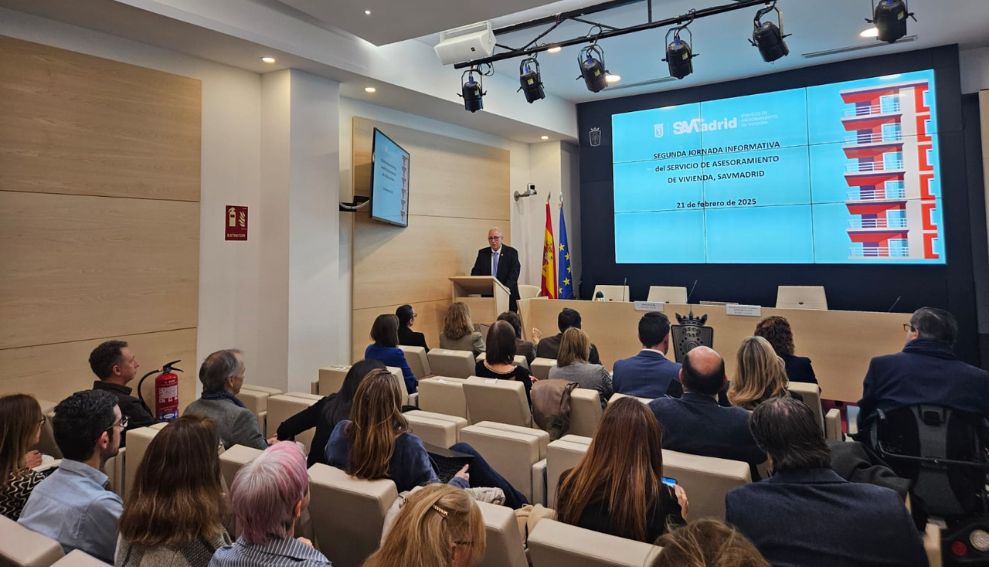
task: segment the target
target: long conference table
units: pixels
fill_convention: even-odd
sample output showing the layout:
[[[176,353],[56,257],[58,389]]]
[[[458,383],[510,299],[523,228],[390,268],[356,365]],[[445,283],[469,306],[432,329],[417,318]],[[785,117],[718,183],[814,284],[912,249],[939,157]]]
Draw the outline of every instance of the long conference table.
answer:
[[[686,315],[692,310],[695,316],[707,315],[706,325],[714,328],[714,348],[723,356],[729,380],[735,374],[737,348],[744,338],[752,335],[757,323],[763,318],[773,315],[783,316],[788,320],[793,330],[796,354],[811,358],[824,398],[855,403],[861,398],[863,380],[872,357],[901,351],[905,341],[903,324],[909,322],[910,314],[899,313],[763,308],[758,316],[728,315],[724,305],[690,305],[662,304],[662,310],[674,325],[678,323],[675,314]],[[575,300],[552,300],[536,298],[519,300],[519,312],[524,324],[526,338],[531,340],[531,327],[537,327],[545,337],[558,333],[557,317],[562,308],[573,308],[581,313],[582,328],[597,347],[603,365],[610,370],[616,360],[636,355],[641,348],[638,338],[638,322],[644,312],[636,309],[634,303]],[[672,344],[668,356],[673,359]]]

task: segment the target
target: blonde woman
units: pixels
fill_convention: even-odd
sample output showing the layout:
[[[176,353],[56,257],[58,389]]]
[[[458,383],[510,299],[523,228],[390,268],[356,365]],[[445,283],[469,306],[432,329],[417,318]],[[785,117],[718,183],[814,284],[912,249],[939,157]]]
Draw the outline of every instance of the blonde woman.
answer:
[[[570,327],[563,332],[556,366],[552,367],[549,372],[549,379],[562,379],[578,383],[580,388],[598,390],[603,408],[613,393],[613,386],[611,374],[599,364],[593,364],[588,361],[590,354],[590,341],[586,334],[580,328]]]
[[[475,330],[468,306],[461,302],[454,302],[450,307],[446,315],[440,337],[440,347],[446,349],[472,351],[475,357],[485,350],[485,343],[481,333]]]
[[[399,514],[394,526],[386,538],[381,548],[364,563],[364,567],[387,567],[404,566],[431,567],[473,567],[484,556],[486,545],[485,528],[479,507],[467,492],[445,485],[431,485],[410,495]]]
[[[737,365],[735,379],[731,381],[727,396],[732,405],[752,410],[765,400],[788,395],[786,388],[788,384],[784,363],[767,340],[757,336],[750,336],[743,340],[737,352]]]

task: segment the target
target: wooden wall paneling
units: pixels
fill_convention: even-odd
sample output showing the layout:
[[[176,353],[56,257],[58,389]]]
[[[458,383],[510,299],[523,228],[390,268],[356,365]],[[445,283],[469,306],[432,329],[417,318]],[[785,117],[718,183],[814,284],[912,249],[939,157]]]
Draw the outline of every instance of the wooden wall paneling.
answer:
[[[194,327],[198,322],[199,202],[109,198],[38,193],[0,192],[0,255],[4,260],[4,277],[0,278],[0,319],[5,323],[0,329],[0,349]]]
[[[197,330],[193,328],[136,335],[123,335],[87,340],[37,346],[0,350],[0,395],[15,393],[29,393],[41,399],[57,402],[74,392],[91,388],[96,379],[88,365],[89,353],[100,343],[111,338],[128,341],[140,365],[138,379],[145,373],[167,362],[178,359],[183,361],[177,366],[186,372],[179,373],[179,396],[182,409],[195,399],[195,388],[199,366],[196,356]],[[137,382],[137,378],[130,385],[136,397]]]
[[[115,196],[198,201],[200,190],[201,129],[201,81],[7,37],[0,36],[0,155],[0,190]]]
[[[414,302],[410,302],[418,316],[413,327],[415,331],[423,333],[430,348],[439,348],[439,336],[445,316],[451,302],[449,297],[444,300]],[[347,362],[353,362],[363,358],[365,348],[371,342],[369,335],[374,319],[380,314],[389,313],[393,314],[402,303],[397,304],[353,310],[352,321],[352,360]]]

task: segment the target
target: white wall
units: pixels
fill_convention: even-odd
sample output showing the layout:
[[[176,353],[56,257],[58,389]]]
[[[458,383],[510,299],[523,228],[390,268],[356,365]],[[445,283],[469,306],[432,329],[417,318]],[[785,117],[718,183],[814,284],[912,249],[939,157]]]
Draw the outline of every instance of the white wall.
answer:
[[[989,47],[966,50],[960,52],[960,61],[961,89],[964,94],[977,92],[981,90],[989,90]]]

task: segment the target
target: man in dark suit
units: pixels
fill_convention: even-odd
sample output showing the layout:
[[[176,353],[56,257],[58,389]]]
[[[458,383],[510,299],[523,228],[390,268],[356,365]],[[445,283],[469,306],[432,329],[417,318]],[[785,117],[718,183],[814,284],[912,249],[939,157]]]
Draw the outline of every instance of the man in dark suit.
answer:
[[[679,397],[682,393],[682,388],[679,380],[680,364],[667,359],[665,355],[668,351],[670,338],[670,321],[664,314],[659,312],[647,312],[640,320],[638,330],[639,339],[643,347],[639,354],[633,357],[616,361],[614,365],[613,383],[615,392],[645,398],[658,398],[668,395]]]
[[[774,567],[828,567],[840,565],[873,566],[927,566],[928,562],[921,538],[901,498],[891,489],[869,484],[847,482],[830,469],[830,452],[814,415],[807,405],[791,397],[772,398],[760,404],[751,415],[750,428],[757,443],[768,453],[774,468],[774,476],[764,481],[746,485],[729,492],[726,498],[726,521],[739,529]]]
[[[572,327],[581,329],[581,316],[578,311],[570,308],[565,308],[558,314],[558,322],[559,334],[543,338],[536,344],[536,356],[542,358],[558,359],[558,356],[563,332]],[[592,364],[600,364],[600,357],[595,345],[591,342],[588,362]]]
[[[517,311],[517,301],[520,297],[518,287],[518,283],[521,267],[517,250],[509,246],[503,244],[503,234],[499,228],[495,227],[489,230],[488,235],[489,247],[479,250],[475,263],[471,271],[471,276],[484,276],[493,275],[510,290],[510,302],[509,307],[511,311]]]
[[[942,405],[952,409],[989,417],[989,372],[957,360],[952,348],[958,332],[957,323],[952,314],[942,309],[923,307],[914,312],[907,327],[907,342],[902,352],[872,358],[864,381],[862,398],[859,402],[859,429],[863,431],[879,409],[884,411],[920,404]]]
[[[750,412],[740,407],[723,407],[717,404],[717,395],[726,382],[724,362],[721,356],[714,350],[704,346],[700,346],[688,351],[679,374],[684,393],[681,398],[661,397],[650,402],[649,406],[656,416],[663,430],[662,440],[663,448],[690,454],[749,462],[753,480],[760,478],[757,466],[766,460],[766,455],[755,443],[748,426]]]
[[[400,305],[396,310],[396,315],[399,319],[398,338],[398,344],[406,346],[416,346],[423,347],[426,352],[429,351],[424,334],[419,332],[413,331],[412,327],[418,315],[410,304]]]

